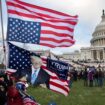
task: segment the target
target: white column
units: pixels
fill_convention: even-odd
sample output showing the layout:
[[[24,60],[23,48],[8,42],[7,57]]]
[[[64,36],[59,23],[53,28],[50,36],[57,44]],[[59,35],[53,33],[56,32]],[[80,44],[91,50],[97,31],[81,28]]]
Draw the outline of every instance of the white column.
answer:
[[[94,57],[93,59],[93,50],[91,50],[91,59],[93,62]]]
[[[103,59],[105,62],[105,50],[103,48]]]
[[[97,58],[99,61],[99,51],[97,49],[96,53],[97,51]]]

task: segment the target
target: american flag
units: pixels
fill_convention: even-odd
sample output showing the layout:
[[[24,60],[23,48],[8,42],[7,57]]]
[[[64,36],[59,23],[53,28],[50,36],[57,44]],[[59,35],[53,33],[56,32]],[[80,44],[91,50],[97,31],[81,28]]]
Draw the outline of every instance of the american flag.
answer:
[[[40,105],[40,104],[36,102],[36,101],[33,97],[29,95],[24,93],[23,91],[19,91],[19,92],[21,95],[23,100],[23,104],[26,105]]]
[[[31,64],[30,57],[31,53],[30,52],[16,46],[10,43],[8,43],[9,49],[8,64],[8,68],[17,70],[17,74],[18,72],[20,76],[22,73],[25,73],[25,70],[28,70],[26,69],[31,70]]]
[[[24,43],[29,43],[38,44],[43,46],[52,47],[67,47],[73,45],[75,41],[74,40],[73,36],[74,32],[74,28],[77,23],[77,20],[78,16],[71,16],[67,14],[63,13],[53,10],[45,8],[31,4],[24,2],[21,0],[7,0],[8,12],[8,28],[7,39],[10,41],[16,41]]]
[[[23,104],[26,105],[41,105],[31,99],[29,98],[31,97],[25,97],[23,100]]]
[[[8,44],[9,46],[9,63],[8,67],[12,69],[14,69],[18,71],[17,73],[20,75],[25,73],[25,70],[27,70],[27,68],[31,70],[31,66],[30,55],[32,55],[32,53],[16,46],[10,43]],[[53,71],[53,72],[47,68],[47,57],[43,56],[41,56],[41,58],[43,62],[42,68],[50,75],[50,81],[49,83],[50,89],[56,92],[58,92],[65,95],[66,96],[68,95],[70,90],[68,86],[68,82],[67,80],[63,80],[59,78],[57,74]]]

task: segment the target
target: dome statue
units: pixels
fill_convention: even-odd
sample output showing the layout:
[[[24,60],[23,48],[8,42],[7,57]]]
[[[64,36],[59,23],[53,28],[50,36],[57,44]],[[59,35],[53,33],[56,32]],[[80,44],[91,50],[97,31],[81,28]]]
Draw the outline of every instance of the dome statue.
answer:
[[[95,30],[92,35],[93,39],[92,37],[91,43],[91,46],[105,46],[105,14],[103,9],[102,18],[102,19],[100,23],[96,26]]]

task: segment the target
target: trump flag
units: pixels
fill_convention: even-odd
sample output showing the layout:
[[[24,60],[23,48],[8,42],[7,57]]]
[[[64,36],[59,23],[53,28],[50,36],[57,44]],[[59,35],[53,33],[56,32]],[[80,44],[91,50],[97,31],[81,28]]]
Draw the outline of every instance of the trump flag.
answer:
[[[74,32],[74,28],[77,23],[77,20],[78,16],[71,16],[67,14],[53,10],[38,6],[24,2],[21,0],[7,0],[8,16],[8,22],[7,39],[9,41],[15,41],[25,43],[39,44],[40,45],[50,47],[52,48],[57,47],[68,47],[74,44],[74,36],[73,38]]]
[[[68,71],[66,69],[62,72],[63,71],[59,72],[59,69],[58,71],[56,67],[52,68],[49,67],[48,64],[49,66],[48,62],[48,58],[47,58],[43,56],[41,58],[43,62],[42,68],[50,75],[49,86],[50,90],[51,90],[64,95],[67,96],[68,96],[70,89],[68,84],[67,75],[66,75]],[[62,62],[62,64],[60,63],[62,65],[63,64],[64,65],[66,64]],[[50,59],[51,63],[53,60]],[[57,61],[55,62],[59,62],[60,61]],[[68,69],[67,65],[66,66]]]
[[[18,77],[22,75],[27,75],[24,73],[28,73],[29,70],[31,70],[31,62],[30,57],[33,53],[18,47],[10,43],[8,43],[9,49],[8,64],[8,68],[10,68],[16,70],[17,70],[16,75]],[[56,71],[55,69],[50,69],[52,68],[47,67],[47,57],[43,56],[41,56],[41,58],[43,62],[42,69],[46,71],[50,76],[49,85],[49,89],[54,91],[58,93],[60,93],[66,96],[68,95],[70,90],[69,88],[67,79],[65,79],[67,75],[67,69],[65,74],[65,72],[59,72],[59,69],[58,71],[56,67]],[[67,66],[66,64],[65,66]]]

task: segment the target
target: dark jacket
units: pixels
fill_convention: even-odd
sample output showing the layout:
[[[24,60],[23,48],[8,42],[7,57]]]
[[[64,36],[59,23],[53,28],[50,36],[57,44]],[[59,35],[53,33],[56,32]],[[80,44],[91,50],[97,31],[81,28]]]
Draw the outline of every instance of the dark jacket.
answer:
[[[44,84],[44,82],[49,89],[49,81],[50,77],[48,73],[41,68],[40,69],[40,70],[34,84],[34,86],[36,86],[40,84]],[[31,76],[32,72],[33,71],[29,72],[26,73],[27,77],[27,80],[30,84],[31,82]]]
[[[0,105],[4,105],[5,104],[7,100],[6,91],[6,87],[5,82],[1,81],[0,82]]]

